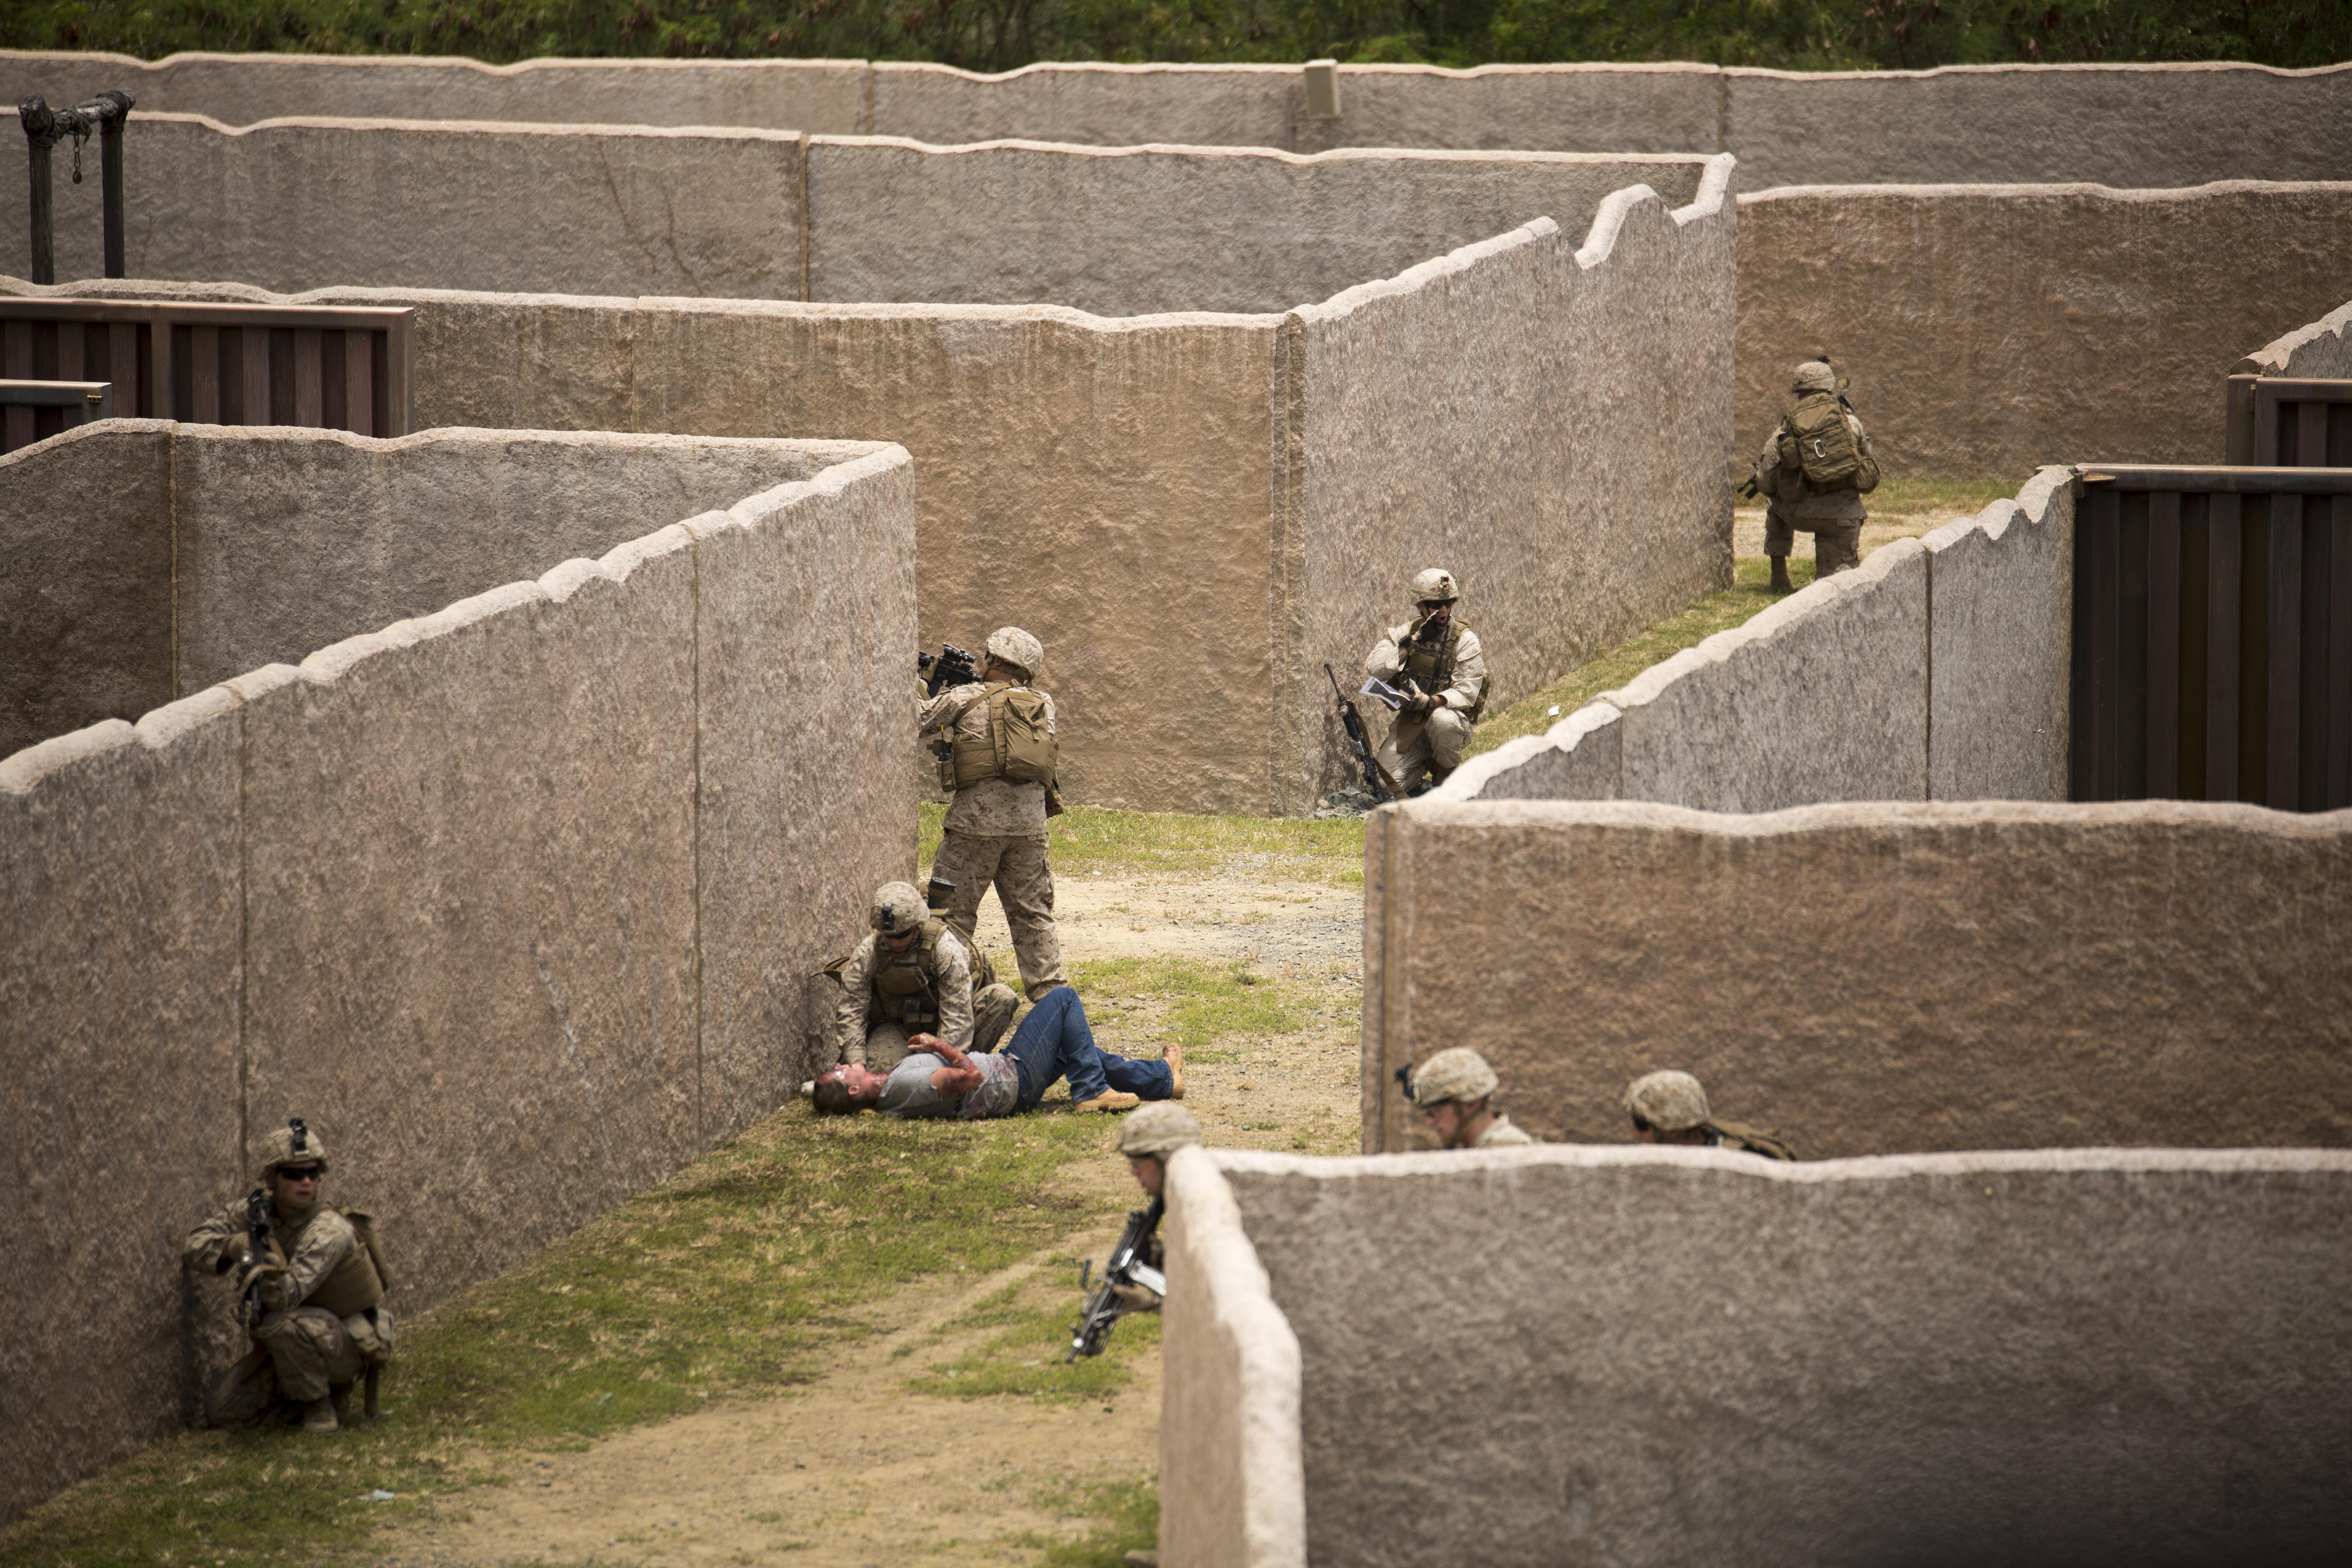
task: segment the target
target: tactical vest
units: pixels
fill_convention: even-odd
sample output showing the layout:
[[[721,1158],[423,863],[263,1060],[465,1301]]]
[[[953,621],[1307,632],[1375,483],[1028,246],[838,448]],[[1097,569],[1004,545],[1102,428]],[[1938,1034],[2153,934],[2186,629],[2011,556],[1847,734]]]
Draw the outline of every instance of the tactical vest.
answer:
[[[1400,649],[1403,656],[1402,676],[1411,679],[1423,693],[1434,696],[1452,684],[1460,640],[1465,629],[1458,620],[1450,622],[1445,637],[1435,645],[1411,636]],[[1465,715],[1473,724],[1482,717],[1486,702],[1486,686],[1483,681],[1476,701]]]
[[[358,1243],[305,1299],[301,1305],[324,1309],[340,1318],[350,1318],[376,1306],[385,1294],[386,1279],[370,1215],[353,1211],[338,1211],[352,1224]]]
[[[875,964],[870,973],[869,1027],[883,1022],[899,1026],[908,1034],[937,1033],[940,1016],[938,981],[940,943],[948,929],[942,920],[927,920],[919,939],[902,952],[893,952],[877,939],[875,944]],[[971,960],[971,988],[975,993],[994,983],[992,965],[984,954],[974,952]]]
[[[942,784],[958,791],[992,777],[1018,784],[1034,783],[1053,788],[1058,744],[1046,726],[1045,697],[1029,687],[994,681],[955,710],[944,726],[953,739],[943,758]],[[988,721],[984,733],[975,736],[956,732],[956,727],[974,705],[987,703]]]

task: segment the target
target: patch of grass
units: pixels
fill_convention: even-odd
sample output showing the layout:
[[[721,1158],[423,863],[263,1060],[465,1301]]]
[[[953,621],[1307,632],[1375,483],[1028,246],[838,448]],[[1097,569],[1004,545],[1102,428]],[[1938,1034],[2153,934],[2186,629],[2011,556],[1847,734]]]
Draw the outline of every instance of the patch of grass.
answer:
[[[173,1563],[305,1565],[361,1555],[373,1524],[495,1479],[523,1456],[695,1408],[729,1394],[765,1392],[814,1376],[826,1350],[873,1331],[856,1309],[923,1276],[998,1269],[1117,1210],[1115,1197],[1078,1195],[1053,1178],[1066,1163],[1103,1157],[1103,1123],[1062,1110],[985,1123],[813,1118],[796,1106],[513,1270],[404,1324],[402,1355],[387,1376],[384,1421],[314,1440],[282,1433],[200,1433],[170,1439],[0,1531],[0,1563],[83,1567]],[[373,1488],[398,1493],[393,1503],[358,1501]]]
[[[1520,736],[1541,733],[1599,695],[1624,685],[1645,669],[1718,632],[1735,627],[1784,597],[1769,590],[1769,564],[1761,557],[1735,562],[1735,585],[1657,623],[1635,637],[1592,660],[1540,690],[1488,715],[1477,728],[1466,754],[1478,755]],[[1795,587],[1801,588],[1813,581],[1813,562],[1792,557],[1790,575]]]
[[[1067,1363],[1065,1360],[1083,1303],[1075,1275],[1057,1275],[1024,1293],[1023,1306],[1007,1327],[982,1345],[908,1382],[916,1392],[940,1397],[976,1397],[999,1394],[1020,1394],[1056,1404],[1099,1402],[1118,1391],[1129,1380],[1134,1356],[1160,1342],[1160,1319],[1154,1314],[1135,1314],[1118,1321],[1101,1354]]]
[[[1326,883],[1336,887],[1362,887],[1363,827],[1361,822],[1150,813],[1074,805],[1050,821],[1050,858],[1057,877],[1093,873],[1129,876],[1148,874],[1232,875]],[[926,801],[920,807],[918,861],[927,868],[937,852],[945,812],[944,805]]]
[[[1151,1037],[1173,1040],[1187,1051],[1239,1037],[1265,1037],[1301,1032],[1309,1026],[1323,994],[1302,982],[1261,974],[1244,963],[1216,964],[1165,956],[1136,956],[1090,962],[1075,966],[1072,978],[1081,994],[1125,998],[1141,995],[1167,1005],[1169,1019]],[[1207,1054],[1189,1059],[1209,1060]]]
[[[1034,1506],[1075,1518],[1108,1519],[1108,1524],[1079,1541],[1058,1541],[1026,1531],[1005,1539],[1006,1545],[1043,1551],[1040,1568],[1122,1568],[1127,1552],[1156,1547],[1160,1508],[1155,1483],[1149,1479],[1063,1490],[1045,1490],[1032,1494]]]
[[[2023,480],[2000,479],[1951,479],[1888,477],[1864,500],[1872,515],[1937,511],[1978,512],[1993,501],[2015,496]]]

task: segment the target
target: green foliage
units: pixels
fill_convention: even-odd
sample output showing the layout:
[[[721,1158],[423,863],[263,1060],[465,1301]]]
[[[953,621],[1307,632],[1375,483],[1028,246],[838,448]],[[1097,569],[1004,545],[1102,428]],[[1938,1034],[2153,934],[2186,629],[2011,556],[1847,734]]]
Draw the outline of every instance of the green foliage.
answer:
[[[2352,58],[2352,7],[2340,0],[19,0],[0,8],[0,47],[120,50],[150,58],[194,49],[465,55],[499,63],[541,56],[707,58],[826,57],[938,61],[981,70],[1002,70],[1040,59],[1295,61],[1326,54],[1356,63],[1679,59],[1788,68],[1916,68],[1954,63],[2235,59],[2301,68]]]

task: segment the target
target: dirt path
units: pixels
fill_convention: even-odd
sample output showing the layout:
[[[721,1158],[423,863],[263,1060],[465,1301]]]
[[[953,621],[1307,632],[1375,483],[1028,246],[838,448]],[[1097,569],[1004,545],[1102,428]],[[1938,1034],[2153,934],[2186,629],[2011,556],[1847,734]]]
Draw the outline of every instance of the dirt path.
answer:
[[[956,1397],[954,1379],[1012,1374],[1052,1354],[1077,1305],[1076,1258],[1101,1258],[1117,1236],[1114,1223],[1066,1237],[1021,1264],[979,1281],[931,1279],[859,1312],[875,1329],[819,1381],[772,1398],[728,1401],[680,1419],[632,1430],[574,1452],[540,1454],[509,1465],[509,1484],[477,1488],[425,1509],[381,1536],[384,1562],[414,1568],[534,1563],[587,1563],[701,1568],[713,1564],[1036,1563],[1052,1542],[1086,1537],[1098,1522],[1105,1491],[1156,1476],[1160,1376],[1156,1323],[1121,1324],[1106,1370],[1110,1392],[1080,1400],[1016,1393]],[[1229,1039],[1193,1053],[1186,1098],[1213,1142],[1263,1147],[1352,1148],[1357,1104],[1355,1034],[1360,969],[1360,893],[1315,883],[1250,880],[1244,873],[1218,878],[1078,876],[1061,879],[1056,909],[1069,963],[1167,959],[1245,969],[1275,984],[1301,1027]],[[1121,1055],[1157,1056],[1179,1001],[1141,984],[1103,986],[1087,999],[1100,1043]],[[1133,1191],[1111,1159],[1070,1167],[1063,1179],[1100,1192]],[[1002,955],[1011,945],[992,898],[982,909],[982,942]]]

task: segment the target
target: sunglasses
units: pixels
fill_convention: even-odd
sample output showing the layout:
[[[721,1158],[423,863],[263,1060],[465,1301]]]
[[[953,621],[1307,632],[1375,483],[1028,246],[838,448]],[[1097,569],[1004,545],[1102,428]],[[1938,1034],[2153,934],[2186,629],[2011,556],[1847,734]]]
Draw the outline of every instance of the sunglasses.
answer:
[[[278,1173],[281,1178],[291,1181],[315,1180],[321,1174],[323,1167],[314,1164],[301,1167],[285,1166],[278,1167]]]

